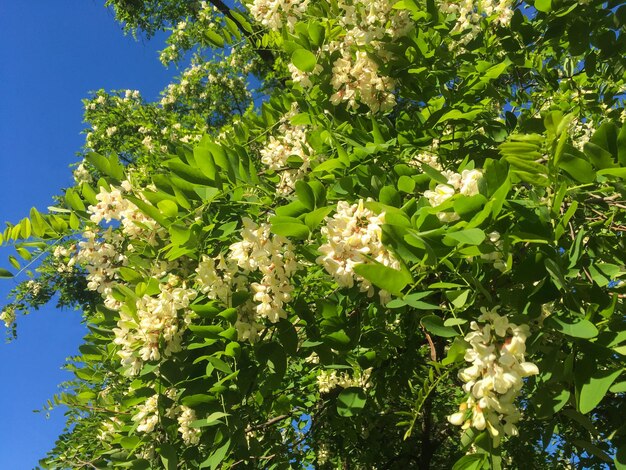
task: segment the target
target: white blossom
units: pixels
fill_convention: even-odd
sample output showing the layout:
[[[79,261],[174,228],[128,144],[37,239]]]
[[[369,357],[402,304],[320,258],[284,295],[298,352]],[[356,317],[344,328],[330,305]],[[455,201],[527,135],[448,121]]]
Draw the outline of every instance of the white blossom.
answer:
[[[468,394],[466,401],[460,404],[459,411],[449,416],[448,420],[451,424],[463,426],[464,429],[471,426],[480,431],[487,429],[494,441],[495,446],[499,445],[502,435],[517,435],[516,423],[520,420],[521,414],[514,403],[523,386],[523,379],[539,373],[537,366],[530,362],[525,361],[525,342],[530,333],[528,325],[517,325],[510,322],[506,316],[497,314],[498,307],[491,310],[481,307],[481,316],[470,324],[471,330],[465,337],[470,346],[465,353],[465,360],[472,365],[459,372],[459,378],[465,383],[463,388]]]
[[[197,420],[195,411],[187,406],[181,406],[180,409],[181,413],[177,419],[179,426],[178,431],[179,431],[184,442],[189,445],[194,444],[198,444],[200,439],[201,431],[200,429],[191,427],[191,423],[196,420]]]
[[[317,263],[323,266],[341,287],[352,287],[356,280],[362,292],[367,292],[369,296],[373,295],[374,289],[371,283],[354,271],[354,266],[373,260],[395,269],[400,269],[399,261],[382,244],[382,231],[381,227],[385,221],[385,213],[377,214],[364,207],[364,201],[360,200],[355,204],[351,205],[347,202],[343,201],[338,202],[335,215],[331,218],[326,217],[326,224],[320,231],[327,241],[319,247],[319,252],[323,254],[317,258]],[[381,290],[381,297],[385,297],[389,294]]]

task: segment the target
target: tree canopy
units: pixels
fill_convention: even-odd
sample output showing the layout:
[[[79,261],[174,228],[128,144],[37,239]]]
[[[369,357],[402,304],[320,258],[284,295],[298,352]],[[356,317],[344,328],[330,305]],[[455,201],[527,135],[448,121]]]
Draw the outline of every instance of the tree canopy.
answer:
[[[460,0],[253,0],[240,5],[221,2],[107,0],[126,31],[149,36],[162,29],[171,33],[160,60],[190,64],[154,104],[145,101],[137,90],[99,91],[85,101],[86,141],[72,188],[65,188],[48,214],[35,211],[4,230],[0,242],[17,250],[1,277],[24,277],[0,315],[12,336],[17,334],[16,316],[57,298],[60,305],[79,308],[90,331],[68,368],[76,375],[47,406],[67,405],[67,429],[41,463],[42,468],[227,468],[429,469],[626,468],[624,357],[626,353],[626,245],[626,131],[624,111],[626,84],[626,2],[589,0]]]

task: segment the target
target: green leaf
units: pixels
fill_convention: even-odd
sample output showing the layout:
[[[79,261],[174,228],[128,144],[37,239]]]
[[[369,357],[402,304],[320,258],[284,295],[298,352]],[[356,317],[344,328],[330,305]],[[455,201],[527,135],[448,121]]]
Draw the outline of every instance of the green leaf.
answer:
[[[450,232],[446,234],[443,240],[444,244],[449,245],[463,244],[474,245],[479,245],[485,240],[486,236],[483,230],[476,228],[468,229],[454,232]]]
[[[317,60],[315,55],[311,52],[303,48],[295,50],[290,58],[295,66],[302,71],[307,72],[312,72],[316,66]]]
[[[626,444],[624,444],[618,448],[614,458],[614,462],[616,470],[626,470]]]
[[[230,445],[231,441],[228,438],[225,443],[200,464],[200,469],[209,467],[212,470],[216,470],[225,458],[229,450]]]
[[[549,418],[562,409],[569,401],[571,394],[569,390],[561,390],[557,393],[549,392],[544,392],[536,394],[535,403],[537,410],[537,417],[541,419]]]
[[[134,197],[135,196],[125,195],[126,199],[136,205],[143,213],[152,218],[162,226],[168,226],[167,220],[163,216],[159,210],[155,207],[138,198]]]
[[[487,455],[482,453],[476,453],[472,454],[469,454],[462,457],[453,465],[452,470],[478,470],[482,468],[487,458]]]
[[[416,181],[412,178],[411,177],[406,175],[402,175],[399,179],[397,185],[398,189],[403,192],[406,193],[413,193],[414,190],[416,185]]]
[[[306,214],[304,219],[306,224],[311,231],[315,230],[334,208],[334,206],[325,206],[327,207],[322,207],[315,210],[311,212]]]
[[[395,295],[400,296],[403,289],[409,284],[413,282],[411,274],[405,270],[397,270],[386,266],[380,263],[376,262],[375,263],[359,264],[354,267],[354,271],[358,274],[362,276],[376,286],[389,292]]]
[[[622,393],[626,392],[626,381],[624,381],[612,385],[609,390],[612,393]]]
[[[295,191],[298,198],[307,209],[311,210],[315,209],[315,196],[313,191],[311,187],[304,181],[298,180],[295,185]]]
[[[585,154],[596,168],[600,169],[611,168],[616,166],[611,154],[607,151],[599,146],[591,142],[587,142],[584,146],[584,152]]]
[[[623,179],[626,179],[626,168],[622,167],[618,167],[620,168],[606,168],[601,170],[597,172],[598,175],[607,176],[612,176]]]
[[[577,363],[576,378],[577,389],[579,390],[578,405],[579,411],[584,414],[588,413],[594,409],[602,400],[615,380],[620,376],[623,370],[612,371],[601,371],[595,370],[595,364],[587,361],[586,366],[582,366],[579,372]]]
[[[617,145],[618,161],[622,166],[626,166],[626,124],[623,124],[618,135],[617,140]]]
[[[0,269],[0,278],[11,278],[15,276],[9,271],[5,269],[1,268]]]
[[[162,200],[157,203],[157,206],[163,215],[167,217],[174,218],[178,215],[178,205],[174,202],[170,200]]]
[[[299,239],[307,239],[310,233],[308,225],[303,224],[298,218],[283,216],[275,216],[270,219],[271,227],[271,232],[277,235]]]
[[[556,317],[550,317],[546,320],[546,324],[556,330],[566,335],[578,338],[582,338],[586,339],[593,338],[598,335],[598,330],[593,323],[588,320],[584,319],[572,324],[566,323]]]
[[[214,412],[210,414],[210,415],[203,419],[197,420],[191,423],[190,427],[195,428],[199,428],[212,426],[220,424],[223,424],[222,418],[230,416],[230,414],[222,412]]]
[[[582,183],[589,183],[595,180],[595,174],[592,165],[587,161],[569,154],[565,152],[559,160],[558,166],[564,170],[575,180]]]
[[[323,44],[325,35],[325,29],[320,23],[314,22],[310,22],[308,26],[307,31],[311,40],[312,44],[319,47]]]
[[[141,441],[140,437],[136,436],[125,436],[120,440],[120,444],[124,449],[128,449],[130,450],[136,448],[137,446]]]
[[[359,387],[349,387],[341,392],[337,398],[337,411],[340,416],[345,417],[350,417],[355,415],[362,411],[365,406],[367,397],[363,389]]]
[[[161,458],[163,465],[166,470],[176,470],[178,467],[178,460],[177,453],[174,447],[169,444],[165,443],[156,448],[157,452]]]
[[[219,48],[220,48],[224,47],[225,43],[223,37],[214,31],[210,29],[205,29],[205,34],[208,41],[213,45]]]
[[[436,315],[429,315],[422,318],[421,322],[425,329],[431,333],[437,336],[448,338],[456,336],[460,334],[458,330],[449,326],[445,326],[442,318]]]

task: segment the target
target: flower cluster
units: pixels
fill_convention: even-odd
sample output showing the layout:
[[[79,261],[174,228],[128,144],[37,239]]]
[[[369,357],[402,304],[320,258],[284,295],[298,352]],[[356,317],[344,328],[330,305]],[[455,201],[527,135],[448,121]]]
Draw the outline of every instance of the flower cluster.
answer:
[[[16,316],[15,312],[15,308],[13,306],[9,306],[4,309],[0,314],[0,321],[3,321],[6,327],[6,328],[10,328],[13,324],[15,321]]]
[[[529,326],[510,323],[507,317],[499,315],[496,308],[490,311],[483,307],[477,321],[471,323],[472,331],[464,338],[470,345],[465,354],[465,359],[471,366],[459,372],[459,378],[465,382],[463,388],[469,394],[467,400],[461,404],[459,412],[447,417],[453,425],[461,425],[465,429],[471,426],[479,430],[488,429],[497,447],[503,434],[513,436],[518,434],[515,424],[521,419],[521,414],[514,403],[523,386],[523,378],[540,373],[536,365],[525,361],[525,343],[529,333]]]
[[[280,171],[280,182],[277,188],[277,192],[284,195],[290,193],[294,190],[296,181],[300,179],[310,168],[312,150],[307,142],[306,126],[302,125],[292,125],[290,119],[298,113],[297,106],[293,106],[291,111],[282,117],[277,136],[271,136],[266,144],[260,151],[261,157],[261,161],[271,169],[275,171]],[[298,157],[302,162],[299,168],[287,168],[287,159],[292,156]]]
[[[95,205],[89,205],[88,210],[91,221],[96,224],[100,224],[103,220],[108,223],[114,220],[120,221],[122,225],[122,233],[131,238],[141,238],[149,241],[154,244],[156,235],[158,231],[156,222],[147,216],[137,208],[137,206],[124,197],[124,193],[129,193],[132,189],[131,184],[128,180],[124,180],[119,188],[113,187],[109,190],[102,187],[96,197],[99,202]]]
[[[392,92],[394,81],[390,78],[378,73],[378,64],[371,59],[365,51],[357,51],[354,58],[349,51],[345,51],[343,55],[334,62],[332,71],[333,75],[331,83],[336,91],[329,100],[335,105],[346,101],[348,108],[358,109],[359,103],[365,103],[373,113],[390,110],[396,105],[395,97]]]
[[[127,264],[127,260],[123,248],[124,238],[110,227],[103,232],[97,229],[88,229],[83,232],[83,240],[78,245],[78,251],[74,257],[70,258],[67,266],[71,268],[76,263],[84,268],[87,272],[88,289],[106,295],[110,294],[114,281],[118,276],[118,268]]]
[[[576,119],[572,121],[570,129],[571,134],[573,139],[573,143],[574,147],[581,151],[583,151],[585,144],[589,142],[594,130],[594,126],[593,122],[588,120],[584,122],[580,120]]]
[[[150,433],[155,429],[159,421],[158,408],[158,395],[154,394],[139,406],[139,411],[130,419],[138,424],[137,428],[137,432]]]
[[[179,426],[178,430],[180,433],[184,442],[189,445],[192,444],[198,444],[200,439],[201,429],[191,427],[192,423],[197,420],[195,411],[189,407],[182,405],[179,410],[181,413],[177,419]]]
[[[316,259],[335,280],[340,287],[353,287],[355,280],[360,284],[360,290],[372,296],[374,292],[372,284],[354,271],[354,266],[373,260],[395,269],[399,269],[400,265],[394,256],[386,249],[381,240],[382,234],[381,226],[385,223],[385,212],[378,215],[364,207],[364,201],[360,200],[355,204],[351,205],[347,202],[343,201],[338,202],[335,215],[331,218],[326,218],[326,224],[321,230],[322,235],[326,238],[327,242],[320,246],[319,251],[323,254]],[[381,299],[389,297],[387,292],[380,291]]]
[[[309,0],[254,0],[250,6],[250,12],[255,20],[268,28],[276,31],[281,29],[285,25],[292,31],[295,24],[304,14],[309,4]]]
[[[290,301],[293,287],[290,283],[290,278],[296,271],[298,267],[291,242],[284,237],[270,234],[270,224],[262,224],[258,225],[248,218],[243,218],[242,240],[230,245],[229,259],[235,261],[244,274],[248,275],[256,271],[260,271],[262,275],[260,282],[253,282],[250,286],[254,294],[253,298],[256,303],[256,313],[261,317],[267,318],[272,322],[277,322],[281,317],[286,319],[287,315],[283,308],[285,303]]]
[[[191,312],[188,308],[190,303],[197,295],[196,290],[186,288],[185,283],[180,281],[178,277],[170,275],[167,282],[160,285],[160,293],[156,296],[144,295],[137,300],[134,308],[125,306],[119,310],[120,316],[118,327],[113,329],[115,336],[114,343],[122,348],[116,353],[122,358],[122,366],[126,368],[131,375],[139,374],[144,361],[150,361],[159,360],[162,355],[167,356],[181,349],[182,333],[191,321]]]
[[[273,323],[287,317],[284,307],[291,299],[291,294],[294,288],[290,282],[290,278],[296,271],[298,267],[291,242],[284,237],[270,234],[270,224],[257,224],[248,218],[242,218],[243,226],[241,233],[241,240],[232,244],[226,257],[219,255],[215,259],[204,255],[196,270],[196,281],[202,292],[212,299],[218,299],[230,308],[232,292],[239,290],[250,290],[253,294],[252,301],[246,302],[238,307],[238,319],[235,324],[240,340],[254,341],[258,331],[263,327],[257,322],[261,318],[266,318]],[[261,274],[257,282],[250,282],[257,272]]]
[[[84,162],[83,160],[76,168],[73,173],[73,178],[77,184],[86,183],[91,183],[92,178],[90,173],[85,166]]]
[[[439,147],[439,139],[434,139],[429,148],[421,151],[407,163],[414,167],[419,167],[422,165],[427,165],[434,169],[438,171],[443,171],[443,168],[439,160],[439,155],[438,157],[437,151]]]
[[[441,10],[445,13],[456,16],[456,22],[451,33],[463,33],[463,37],[460,40],[460,45],[466,45],[480,33],[481,29],[480,23],[484,16],[492,18],[494,23],[501,26],[507,26],[510,22],[514,13],[513,6],[513,0],[481,0],[477,1],[473,0],[449,1],[446,0],[441,2]]]
[[[132,251],[132,246],[126,245],[127,237],[131,239],[141,239],[151,244],[155,244],[157,237],[162,234],[162,230],[155,221],[148,217],[132,203],[124,198],[123,194],[130,191],[131,187],[129,181],[124,181],[120,188],[113,187],[109,190],[103,187],[96,196],[98,203],[87,208],[91,221],[95,224],[99,224],[103,221],[107,222],[116,221],[121,221],[121,231],[115,230],[110,226],[104,231],[97,227],[85,230],[83,234],[84,240],[79,243],[76,255],[69,260],[68,267],[72,267],[75,262],[87,270],[88,289],[96,291],[109,298],[114,282],[118,277],[118,268],[127,264],[126,251]],[[62,252],[55,251],[55,257],[67,256],[68,250],[64,248]]]
[[[349,108],[357,109],[360,104],[365,104],[371,112],[388,111],[395,106],[394,81],[379,71],[379,64],[370,58],[364,49],[373,50],[383,59],[387,60],[392,56],[384,47],[385,41],[393,41],[407,34],[413,26],[408,10],[393,9],[395,2],[388,0],[367,1],[363,0],[341,0],[334,6],[337,22],[344,32],[321,46],[317,54],[320,62],[309,72],[302,71],[293,64],[288,64],[293,81],[305,88],[313,87],[312,77],[321,73],[325,68],[321,65],[326,57],[334,56],[331,64],[332,72],[331,83],[335,91],[331,97],[331,102],[336,105],[346,103]],[[303,15],[308,5],[308,0],[301,1],[287,0],[255,0],[249,9],[255,19],[271,29],[278,30],[286,24],[290,30]]]
[[[346,372],[339,373],[335,370],[328,371],[322,370],[317,377],[317,381],[319,392],[322,394],[328,393],[336,387],[346,388],[353,387],[360,387],[367,388],[372,385],[369,381],[372,370],[372,368],[368,368],[352,376]]]
[[[461,174],[448,170],[441,172],[447,179],[447,184],[438,184],[433,190],[424,191],[424,195],[428,200],[431,206],[438,207],[457,193],[467,196],[472,196],[479,193],[478,183],[482,177],[482,171],[475,169],[473,170],[463,170]],[[438,212],[438,217],[442,222],[451,222],[459,219],[458,215],[453,212]]]

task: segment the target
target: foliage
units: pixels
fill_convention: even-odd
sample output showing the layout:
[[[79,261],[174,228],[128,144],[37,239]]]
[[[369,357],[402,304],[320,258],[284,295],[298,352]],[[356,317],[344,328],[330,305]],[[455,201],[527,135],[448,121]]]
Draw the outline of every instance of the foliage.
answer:
[[[41,304],[69,284],[81,286],[66,303],[81,306],[90,332],[70,367],[77,377],[48,405],[67,404],[68,428],[41,465],[46,468],[287,468],[291,466],[325,468],[601,468],[626,466],[626,430],[623,423],[626,326],[624,317],[626,132],[623,113],[626,2],[554,0],[527,2],[404,0],[398,2],[259,0],[231,7],[218,2],[109,2],[128,29],[173,31],[163,61],[180,59],[179,50],[196,50],[193,64],[157,103],[146,103],[133,93],[99,93],[84,104],[91,128],[75,186],[66,190],[51,213],[31,215],[6,229],[1,239],[25,261],[43,259],[0,317],[13,329],[16,313]],[[207,47],[224,49],[202,60]]]

